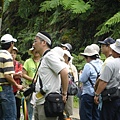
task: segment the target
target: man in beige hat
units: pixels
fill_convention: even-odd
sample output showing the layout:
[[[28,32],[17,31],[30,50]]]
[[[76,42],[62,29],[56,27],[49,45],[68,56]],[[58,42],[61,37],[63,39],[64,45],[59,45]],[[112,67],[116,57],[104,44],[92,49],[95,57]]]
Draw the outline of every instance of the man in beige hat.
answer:
[[[110,45],[110,47],[112,50],[112,55],[114,58],[114,59],[108,62],[107,63],[105,67],[98,80],[99,80],[98,86],[96,91],[95,92],[94,102],[97,104],[99,103],[99,96],[101,93],[103,101],[101,114],[100,119],[101,120],[120,120],[120,94],[119,90],[120,86],[120,39],[117,39],[115,43]],[[107,93],[105,97],[102,95],[106,92]],[[113,91],[111,95],[111,90]],[[106,100],[105,98],[106,96]]]

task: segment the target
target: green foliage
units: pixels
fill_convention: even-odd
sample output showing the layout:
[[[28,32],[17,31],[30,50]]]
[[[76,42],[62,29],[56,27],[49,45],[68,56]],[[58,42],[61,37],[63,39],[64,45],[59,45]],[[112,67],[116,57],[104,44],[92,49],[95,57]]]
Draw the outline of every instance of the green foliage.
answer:
[[[3,9],[3,13],[7,10],[11,2],[16,1],[14,0],[4,0]]]
[[[21,0],[19,4],[19,6],[18,13],[21,18],[26,18],[26,20],[31,13],[31,10],[34,10],[30,8],[32,8],[32,6],[33,6],[31,2],[28,0]]]
[[[72,6],[71,4],[71,8],[73,12],[74,13],[78,13],[76,14],[80,13],[84,13],[88,10],[90,9],[90,5],[88,1],[88,3],[86,3],[82,0],[77,1],[73,2]]]
[[[78,71],[78,72],[83,69],[84,66],[86,62],[83,56],[73,54],[71,55],[75,58],[73,58],[73,63],[76,67]]]
[[[95,37],[98,36],[102,35],[106,33],[108,33],[112,30],[110,28],[105,25],[103,26],[102,27],[99,32],[98,31],[95,35]]]
[[[120,23],[120,11],[117,13],[107,21],[106,21],[105,25],[108,26],[106,25],[110,26],[114,25],[118,23]]]
[[[87,11],[90,7],[89,1],[88,3],[86,3],[82,0],[74,0],[74,3],[73,0],[60,0],[62,1],[58,0],[49,0],[51,1],[46,1],[44,2],[40,5],[41,7],[40,11],[43,12],[50,11],[55,8],[56,8],[60,5],[62,5],[65,10],[72,10],[73,13],[83,13]]]
[[[61,0],[62,5],[65,10],[67,10],[71,8],[71,6],[73,3],[73,0]],[[76,0],[74,0],[75,3]]]
[[[43,1],[45,2],[41,3],[40,8],[41,6],[40,11],[43,12],[50,11],[54,8],[56,8],[59,4],[60,6],[60,0],[53,0],[49,1]]]
[[[23,66],[24,62],[23,60],[22,60],[20,55],[18,54],[16,58],[17,62],[18,60]]]
[[[100,30],[100,31],[95,34],[95,37],[98,36],[102,35],[106,33],[110,33],[108,32],[113,31],[114,25],[116,28],[116,24],[120,23],[120,10],[119,12],[115,14],[115,15],[105,22]],[[112,27],[113,27],[113,28],[112,29]],[[118,32],[119,32],[119,31],[118,30]]]
[[[74,103],[73,106],[75,108],[79,108],[79,98],[76,96],[74,96],[73,103]]]
[[[89,44],[93,43],[97,43],[97,41],[106,37],[109,36],[116,38],[118,38],[120,34],[120,19],[120,15],[119,11],[120,5],[118,1],[100,0],[94,1],[96,0],[86,0],[88,1],[82,0],[46,0],[48,1],[42,0],[3,0],[5,1],[4,6],[4,11],[2,25],[2,34],[6,33],[10,33],[11,34],[16,38],[18,39],[17,45],[19,50],[20,50],[21,55],[25,54],[31,46],[32,45],[35,34],[39,31],[46,31],[50,33],[52,37],[53,42],[53,46],[55,46],[61,43],[65,43],[68,42],[72,44],[73,48],[72,53],[76,55],[74,58],[75,64],[76,65],[78,70],[82,69],[83,66],[85,62],[82,56],[77,55]]]

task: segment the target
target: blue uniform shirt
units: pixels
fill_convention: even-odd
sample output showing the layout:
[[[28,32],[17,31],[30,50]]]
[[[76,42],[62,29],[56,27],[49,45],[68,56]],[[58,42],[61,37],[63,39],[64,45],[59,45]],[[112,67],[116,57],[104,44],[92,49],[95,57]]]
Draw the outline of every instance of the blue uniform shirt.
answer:
[[[97,73],[98,71],[99,73],[102,65],[100,61],[99,60],[99,59],[96,60],[94,60],[90,61],[90,63],[86,63],[82,72],[83,73],[79,75],[79,80],[83,83],[83,87],[82,96],[84,94],[88,94],[92,96],[94,96],[94,89],[88,79],[89,77],[94,85],[95,84],[97,77]],[[95,68],[90,64],[91,63],[95,66]],[[96,67],[96,70],[95,69]],[[96,71],[97,70],[97,72]]]

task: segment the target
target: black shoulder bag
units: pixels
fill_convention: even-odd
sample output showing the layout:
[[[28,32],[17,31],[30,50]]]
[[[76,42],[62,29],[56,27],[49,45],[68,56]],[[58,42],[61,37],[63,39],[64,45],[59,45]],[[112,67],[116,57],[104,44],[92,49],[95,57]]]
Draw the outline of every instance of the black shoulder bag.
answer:
[[[33,93],[35,90],[35,86],[37,81],[37,79],[35,83],[34,80],[37,75],[38,70],[40,65],[40,62],[39,64],[35,74],[31,84],[30,84],[28,89],[23,92],[23,95],[26,97]]]

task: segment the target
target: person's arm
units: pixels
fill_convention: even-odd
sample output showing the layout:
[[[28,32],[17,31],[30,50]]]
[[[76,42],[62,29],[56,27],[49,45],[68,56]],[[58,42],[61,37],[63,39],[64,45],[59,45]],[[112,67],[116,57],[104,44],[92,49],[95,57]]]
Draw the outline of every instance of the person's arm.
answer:
[[[24,79],[31,81],[34,79],[32,78],[31,77],[26,74],[28,74],[26,70],[23,68],[22,75]]]
[[[99,79],[97,79],[95,84],[94,89],[96,91],[99,83]]]
[[[103,90],[104,90],[107,85],[107,82],[104,81],[100,79],[98,79],[99,81],[98,86],[95,92],[94,102],[97,104],[99,103],[99,96]]]
[[[67,93],[68,87],[68,83],[69,81],[68,76],[68,72],[67,68],[65,68],[61,70],[60,73],[62,86],[62,89],[63,101],[66,102]]]
[[[79,81],[83,83],[86,83],[87,82],[90,75],[90,71],[91,69],[89,64],[87,63],[86,63],[82,71],[80,71],[79,76]]]
[[[5,74],[4,76],[8,81],[10,84],[15,85],[18,89],[22,89],[22,85],[17,84],[10,74]]]

